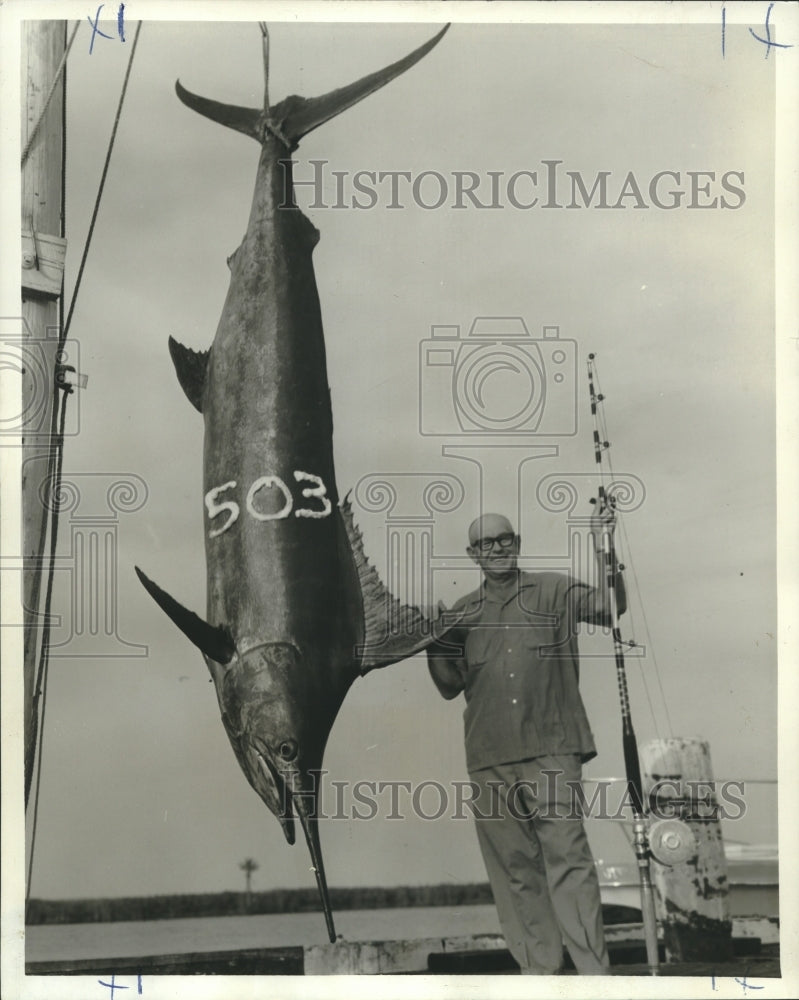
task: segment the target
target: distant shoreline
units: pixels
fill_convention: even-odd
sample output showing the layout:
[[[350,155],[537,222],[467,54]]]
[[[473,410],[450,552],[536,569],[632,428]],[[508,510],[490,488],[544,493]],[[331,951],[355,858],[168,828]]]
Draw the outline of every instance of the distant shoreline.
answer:
[[[26,925],[90,923],[200,917],[310,912],[318,910],[320,905],[317,889],[277,889],[260,892],[233,892],[60,900],[32,899],[27,904]],[[330,888],[331,904],[334,910],[349,910],[492,904],[493,900],[488,882],[421,886]]]

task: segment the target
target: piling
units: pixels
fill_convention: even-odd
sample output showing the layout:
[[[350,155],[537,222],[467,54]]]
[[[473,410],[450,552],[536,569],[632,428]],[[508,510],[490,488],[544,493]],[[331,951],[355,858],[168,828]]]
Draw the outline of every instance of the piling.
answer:
[[[54,90],[50,94],[66,45],[67,21],[31,20],[22,22],[22,149],[39,124],[21,171],[21,316],[20,351],[22,375],[22,534],[23,538],[24,712],[26,790],[34,763],[36,724],[33,714],[33,701],[41,628],[42,569],[48,512],[41,495],[48,475],[48,459],[52,445],[50,433],[55,391],[54,382],[59,329],[58,300],[62,290],[65,243],[62,224],[63,190],[62,186],[64,74],[60,76]]]
[[[660,919],[668,962],[728,961],[732,956],[732,923],[729,904],[729,887],[715,783],[713,777],[709,744],[697,738],[654,739],[639,747],[644,794],[650,805],[650,843],[653,848],[658,829],[666,831],[660,839],[660,853],[667,857],[672,850],[675,858],[688,854],[688,858],[671,865],[655,859],[651,865]],[[686,829],[693,840],[688,851],[684,850]]]

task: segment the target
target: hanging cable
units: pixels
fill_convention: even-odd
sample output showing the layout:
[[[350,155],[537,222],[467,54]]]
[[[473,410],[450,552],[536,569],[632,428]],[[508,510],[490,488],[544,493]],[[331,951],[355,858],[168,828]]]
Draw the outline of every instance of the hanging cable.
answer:
[[[50,104],[58,78],[63,77],[61,109],[61,161],[60,180],[61,202],[59,235],[64,240],[66,231],[66,120],[67,56],[80,22],[74,28],[68,42],[66,21],[64,28],[65,50],[46,101],[46,108]],[[42,500],[45,512],[41,525],[38,545],[35,551],[43,554],[51,518],[50,491],[56,469],[57,450],[54,445],[57,438],[59,384],[54,376],[53,383],[53,399],[51,409],[51,421],[48,439],[49,445],[44,483],[45,491]],[[33,735],[33,748],[29,756],[26,754],[24,781],[24,801],[27,808],[32,779],[39,725],[35,708],[36,700],[30,717],[35,731]],[[59,346],[61,342],[60,331],[63,327],[64,311],[64,274],[62,270],[61,284],[58,300]],[[39,606],[38,588],[33,603],[34,608]],[[44,116],[43,111],[34,129],[34,134]],[[60,360],[60,351],[56,351],[56,365]],[[38,684],[38,679],[34,686],[34,699]],[[29,138],[28,149],[32,142]]]
[[[66,321],[61,334],[61,343],[65,340],[68,334],[83,275],[104,189],[116,136],[141,29],[142,24],[140,20],[137,26],[116,112],[102,173],[77,276],[71,299]]]
[[[264,71],[264,98],[263,102],[266,115],[269,116],[270,112],[269,97],[269,67],[270,58],[269,54],[270,42],[268,28],[266,22],[259,22],[259,26],[262,34],[262,47]]]
[[[61,200],[60,223],[60,237],[65,240],[66,234],[66,163],[67,141],[67,98],[68,68],[65,61],[63,72],[63,86],[61,116]],[[63,327],[64,285],[64,272],[62,268],[62,278],[59,299],[59,328]],[[71,39],[67,47],[67,52],[71,44]],[[72,40],[77,29],[73,30]]]
[[[34,768],[32,764],[38,753],[26,894],[26,904],[29,899],[37,828],[47,683],[49,672],[49,647],[52,597],[58,537],[58,518],[61,496],[63,453],[67,397],[74,391],[67,374],[75,368],[63,364],[62,348],[67,338],[109,167],[114,143],[142,24],[141,20],[137,26],[120,96],[97,195],[66,322],[63,318],[64,293],[62,285],[59,307],[60,331],[54,378],[54,395],[50,439],[51,444],[45,488],[44,502],[50,513],[50,537],[49,560],[39,662],[33,698],[32,724],[34,728],[33,749],[26,764],[25,783],[25,806],[28,806]],[[63,154],[62,159],[62,236],[64,231],[65,221],[64,201],[65,159]],[[62,139],[62,154],[66,151],[66,98],[65,94]],[[58,71],[57,78],[65,71],[66,52]],[[58,404],[58,392],[62,392],[60,408]],[[69,44],[74,40],[75,29]],[[41,719],[38,711],[41,702]]]
[[[76,35],[80,22],[79,20],[75,25],[55,74],[41,111],[29,135],[21,156],[21,166],[25,165],[31,149],[39,130],[48,110],[61,76],[65,69],[68,56]]]
[[[65,195],[66,93],[67,59],[80,22],[76,23],[67,41],[67,22],[64,22],[64,52],[56,71],[43,107],[27,141],[22,157],[22,166],[24,166],[36,135],[53,98],[59,79],[63,78],[63,84],[61,134],[61,206],[59,235],[63,239],[65,235]],[[39,542],[35,551],[43,553],[49,525],[49,518],[46,512],[40,527]],[[62,270],[60,290],[58,300],[58,315],[59,331],[63,322],[64,290],[64,275]],[[52,442],[56,432],[56,413],[57,391],[54,395],[50,431],[48,440]],[[54,452],[50,449],[45,480],[50,481],[53,473]],[[25,787],[25,799],[26,805],[30,782],[30,770],[33,762],[26,762]],[[31,234],[37,259],[35,266],[39,267],[37,239],[36,233],[31,225]],[[38,607],[39,601],[38,585],[32,595],[32,607]]]
[[[45,489],[42,499],[45,511],[41,526],[38,551],[43,553],[48,530],[52,519],[52,510],[50,500],[50,491],[55,476],[57,451],[54,445],[58,435],[58,387],[54,384],[54,397],[52,407],[52,416],[49,437],[50,446],[47,458],[47,468],[43,482]],[[36,681],[33,690],[33,699],[31,715],[31,724],[34,729],[32,748],[30,754],[26,756],[24,782],[24,800],[27,807],[31,786],[39,726],[37,713],[38,701],[37,692],[40,682],[42,668],[41,649]],[[51,589],[52,572],[48,573],[47,590]],[[47,626],[45,617],[43,633]],[[36,602],[38,606],[38,591]],[[41,575],[41,566],[38,571]]]
[[[49,491],[52,499],[50,509],[52,513],[48,575],[39,663],[33,701],[32,719],[35,726],[39,717],[39,703],[41,698],[41,719],[38,723],[38,739],[34,745],[34,754],[38,753],[36,790],[32,823],[28,875],[26,889],[26,905],[30,895],[31,880],[37,824],[46,702],[44,696],[49,668],[49,650],[52,592],[53,588],[55,559],[58,536],[58,510],[61,500],[61,479],[63,460],[63,442],[65,426],[67,396],[73,391],[71,386],[56,381],[56,392],[62,391],[57,437],[54,450],[56,455],[54,480]],[[31,775],[26,774],[25,800],[27,804],[33,767],[30,766]],[[54,413],[59,409],[54,404]]]
[[[53,420],[51,424],[51,442],[56,442],[48,458],[48,466],[46,491],[55,486],[57,498],[60,487],[60,471],[63,458],[63,426],[66,398],[73,390],[63,383],[67,368],[60,364],[61,349],[66,341],[81,281],[109,167],[111,155],[120,119],[142,23],[140,20],[137,27],[123,83],[87,238],[84,246],[79,270],[66,321],[61,324],[54,382]],[[54,542],[57,537],[57,507],[51,507],[46,492],[45,503],[50,511],[50,526],[51,540],[43,634],[37,680],[34,692],[32,724],[37,731],[33,738],[33,749],[29,759],[25,777],[25,796],[26,808],[30,792],[33,767],[32,762],[40,736],[41,727],[38,721],[38,706],[40,699],[44,697],[48,643],[43,637],[49,633],[49,608],[52,592],[55,553]],[[65,389],[61,407],[62,431],[55,437],[57,398],[60,388]],[[59,78],[66,62],[63,58]],[[42,531],[47,529],[46,519]]]
[[[29,905],[31,893],[31,887],[34,853],[38,821],[39,803],[38,791],[41,778],[42,759],[44,735],[44,722],[47,703],[43,702],[41,719],[42,729],[38,746],[38,755],[36,781],[37,793],[34,800],[34,810],[31,825],[31,835],[25,895],[25,924],[29,922]],[[45,672],[45,684],[47,679],[48,665]]]

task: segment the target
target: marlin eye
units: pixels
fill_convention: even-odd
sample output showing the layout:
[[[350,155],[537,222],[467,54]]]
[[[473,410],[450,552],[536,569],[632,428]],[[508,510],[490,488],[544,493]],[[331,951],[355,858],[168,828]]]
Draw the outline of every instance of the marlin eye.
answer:
[[[293,760],[297,754],[297,743],[293,740],[284,740],[279,746],[278,751],[282,759],[289,761]]]

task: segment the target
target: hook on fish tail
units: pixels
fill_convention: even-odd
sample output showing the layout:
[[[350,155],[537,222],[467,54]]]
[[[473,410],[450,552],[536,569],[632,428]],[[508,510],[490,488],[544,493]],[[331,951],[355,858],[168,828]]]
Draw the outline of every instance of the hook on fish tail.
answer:
[[[270,41],[268,29],[266,22],[259,22],[262,38],[262,50],[264,70],[264,108],[267,114],[269,114],[269,75]]]

